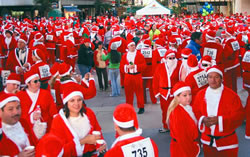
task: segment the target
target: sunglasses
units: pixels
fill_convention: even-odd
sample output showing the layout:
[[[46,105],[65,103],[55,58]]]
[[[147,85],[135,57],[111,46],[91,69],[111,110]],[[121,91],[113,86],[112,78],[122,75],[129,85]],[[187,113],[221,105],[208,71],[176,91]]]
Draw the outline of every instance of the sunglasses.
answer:
[[[187,60],[189,58],[183,57],[183,59]]]
[[[209,65],[207,64],[202,64],[203,67],[207,67]]]
[[[170,57],[167,59],[172,60],[176,59],[174,58],[176,57]]]
[[[36,85],[36,83],[40,83],[40,80],[35,80],[33,81]]]

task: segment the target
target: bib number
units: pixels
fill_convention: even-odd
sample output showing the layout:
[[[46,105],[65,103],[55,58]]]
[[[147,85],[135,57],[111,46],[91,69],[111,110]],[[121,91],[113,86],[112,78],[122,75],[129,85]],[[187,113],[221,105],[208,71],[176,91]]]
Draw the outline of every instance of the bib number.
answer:
[[[45,66],[40,66],[39,68],[40,76],[41,78],[45,78],[51,76],[50,70],[48,65],[43,65]]]
[[[242,61],[248,63],[250,63],[250,52],[246,52],[246,54],[244,56]]]
[[[165,54],[167,50],[165,49],[158,49],[158,50],[160,57],[164,57]]]
[[[150,138],[147,138],[145,139],[131,143],[132,144],[125,145],[121,147],[123,152],[124,157],[152,157],[156,156],[154,154],[154,150],[152,144],[150,140]]]
[[[2,70],[1,75],[2,79],[2,83],[4,87],[6,85],[6,81],[11,72],[8,70]]]
[[[206,85],[207,83],[208,85],[207,76],[207,75],[205,71],[202,71],[194,75],[194,78],[198,87],[199,88],[200,88]]]
[[[52,41],[53,39],[53,35],[47,35],[46,38],[46,40]]]
[[[217,59],[216,58],[217,53],[217,49],[209,48],[205,47],[204,49],[204,53],[203,56],[209,55],[209,57],[210,55],[213,60]]]
[[[152,58],[152,50],[150,49],[142,49],[141,52],[143,54],[144,58]]]
[[[232,44],[233,51],[236,51],[240,49],[240,47],[238,41],[233,41],[235,42],[231,42],[231,46]]]

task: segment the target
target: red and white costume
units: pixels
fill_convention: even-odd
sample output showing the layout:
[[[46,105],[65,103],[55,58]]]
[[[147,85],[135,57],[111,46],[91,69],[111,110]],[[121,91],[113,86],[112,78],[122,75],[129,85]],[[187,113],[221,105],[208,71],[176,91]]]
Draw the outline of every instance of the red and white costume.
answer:
[[[167,50],[165,47],[161,46],[162,45],[157,46],[158,42],[160,42],[158,39],[155,44],[156,44],[157,48],[153,50],[152,61],[152,70],[153,74],[154,74],[157,67],[161,62],[162,58],[164,58],[165,54],[166,54]]]
[[[14,51],[17,46],[17,42],[14,37],[11,37],[9,38],[6,37],[1,40],[2,41],[1,44],[0,54],[1,56],[5,56],[6,57],[3,61],[2,65],[3,67],[7,65],[5,65],[6,63],[7,57],[9,57],[9,53],[14,52]]]
[[[55,32],[50,29],[52,28],[48,28],[48,30],[49,32],[45,34],[45,45],[47,49],[47,51],[49,55],[49,61],[51,62],[48,62],[53,64],[55,61],[55,54],[57,39]]]
[[[68,38],[65,42],[66,48],[66,58],[65,62],[73,67],[73,70],[74,72],[76,60],[78,56],[77,47],[76,47],[74,38],[71,36],[69,40]]]

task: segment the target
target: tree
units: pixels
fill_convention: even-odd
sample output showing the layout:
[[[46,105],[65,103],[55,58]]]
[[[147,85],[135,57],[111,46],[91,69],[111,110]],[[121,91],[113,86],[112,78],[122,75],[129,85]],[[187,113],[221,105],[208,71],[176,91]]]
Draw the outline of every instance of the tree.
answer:
[[[52,2],[56,2],[56,0],[33,0],[33,2],[34,2],[36,6],[35,8],[38,9],[41,16],[41,17],[45,17],[43,16],[47,17],[48,13],[52,8]]]

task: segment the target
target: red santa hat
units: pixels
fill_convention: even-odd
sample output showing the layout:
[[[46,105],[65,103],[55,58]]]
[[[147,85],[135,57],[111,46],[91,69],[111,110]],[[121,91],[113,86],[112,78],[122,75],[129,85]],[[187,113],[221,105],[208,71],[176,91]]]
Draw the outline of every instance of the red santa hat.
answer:
[[[26,44],[27,44],[27,40],[28,40],[26,35],[22,34],[18,40],[18,41],[22,41]]]
[[[44,36],[40,33],[38,33],[34,36],[34,40],[37,41],[41,40],[43,37]]]
[[[164,41],[162,40],[156,40],[155,43],[156,46],[164,46]]]
[[[206,37],[212,40],[215,40],[216,34],[216,32],[212,30],[211,30],[207,32]]]
[[[188,48],[184,48],[183,50],[182,48],[181,55],[182,57],[187,58],[191,55],[192,51],[192,50]]]
[[[11,73],[8,77],[6,81],[6,85],[8,83],[16,84],[20,85],[21,81],[21,79],[20,75],[19,75],[15,73]]]
[[[185,82],[181,81],[180,81],[178,82],[174,85],[174,86],[172,90],[173,91],[173,95],[176,96],[185,91],[191,91],[190,85],[189,87]]]
[[[119,104],[115,109],[113,115],[113,120],[116,125],[122,128],[127,128],[136,127],[134,128],[139,129],[139,126],[137,116],[135,111],[132,105],[128,104]]]
[[[228,29],[224,32],[228,35],[231,36],[233,36],[234,32],[233,29]]]
[[[172,50],[173,49],[168,49],[164,57],[165,58],[167,58],[168,57],[176,54],[176,51]]]
[[[37,156],[44,157],[58,157],[62,156],[64,151],[63,147],[63,143],[62,143],[61,139],[54,135],[50,133],[48,134],[46,134],[39,142],[36,147],[37,148],[36,153]]]
[[[89,38],[85,38],[84,41],[84,43],[89,42],[87,43],[91,43],[91,40]]]
[[[55,62],[50,69],[50,74],[51,72],[52,77],[54,77],[58,75],[59,75],[60,63],[56,62]]]
[[[169,39],[169,44],[173,44],[171,45],[176,44],[177,44],[177,42],[176,38],[173,38],[173,37]]]
[[[61,65],[60,63],[59,75],[62,77],[68,75],[70,75],[70,73],[73,69],[72,66],[68,65],[70,64],[63,63]]]
[[[222,30],[221,35],[226,35],[226,33],[227,32],[223,31]]]
[[[97,26],[92,27],[92,30],[90,30],[94,33],[97,33],[99,29]]]
[[[46,61],[46,57],[44,53],[43,54],[42,50],[38,49],[34,49],[33,52],[33,56],[34,56],[39,59],[43,61]]]
[[[198,67],[198,61],[196,56],[192,54],[188,57],[187,64],[190,68],[194,68]]]
[[[132,45],[135,45],[135,42],[131,40],[129,42],[128,40],[127,47],[128,47]]]
[[[83,100],[83,95],[79,88],[79,86],[78,88],[75,84],[71,83],[73,84],[68,88],[65,88],[63,91],[63,104],[66,104],[69,100],[75,96],[80,96]]]
[[[219,74],[223,77],[223,73],[221,69],[216,65],[213,66],[209,68],[208,67],[207,74],[207,75],[212,72],[215,72]]]
[[[150,38],[151,37],[147,34],[145,34],[142,36],[142,40],[149,40]]]
[[[151,40],[145,40],[144,43],[144,45],[151,46]]]
[[[27,84],[33,79],[37,77],[39,78],[39,75],[32,70],[29,71],[28,70],[25,74],[24,72],[24,76],[25,84]]]
[[[212,57],[208,55],[204,56],[203,56],[201,60],[201,63],[204,64],[208,64],[212,65]]]
[[[120,35],[120,29],[116,27],[117,28],[113,29],[113,36]]]
[[[172,29],[171,27],[171,35],[178,35],[178,31],[177,27],[173,27]]]
[[[0,95],[0,106],[1,110],[7,103],[14,101],[16,101],[20,102],[19,98],[14,94],[8,93],[4,93]]]

